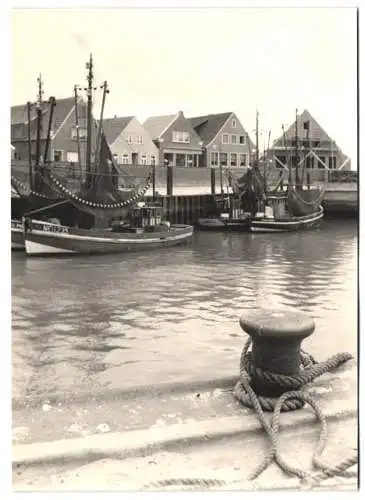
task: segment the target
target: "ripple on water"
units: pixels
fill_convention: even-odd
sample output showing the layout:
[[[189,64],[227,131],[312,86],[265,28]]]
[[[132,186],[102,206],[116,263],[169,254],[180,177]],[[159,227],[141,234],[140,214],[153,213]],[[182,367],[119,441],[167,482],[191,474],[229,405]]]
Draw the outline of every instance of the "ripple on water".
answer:
[[[117,256],[49,261],[45,259],[17,261],[12,270],[13,372],[13,397],[19,402],[28,398],[43,401],[53,394],[63,398],[71,394],[88,396],[107,392],[109,388],[123,389],[131,386],[202,379],[209,372],[215,377],[232,375],[238,368],[239,356],[246,337],[237,320],[244,313],[258,307],[295,307],[310,314],[316,320],[316,332],[307,342],[312,352],[322,360],[341,350],[357,353],[356,306],[357,292],[357,255],[356,226],[326,223],[322,231],[273,237],[267,235],[257,238],[246,235],[198,234],[189,249],[165,252],[154,252],[122,258]]]

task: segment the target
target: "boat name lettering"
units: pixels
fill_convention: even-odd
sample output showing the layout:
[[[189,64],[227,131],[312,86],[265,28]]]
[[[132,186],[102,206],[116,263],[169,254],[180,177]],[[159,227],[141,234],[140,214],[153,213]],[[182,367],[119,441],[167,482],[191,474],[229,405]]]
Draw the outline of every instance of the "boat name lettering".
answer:
[[[48,232],[67,233],[69,232],[69,229],[67,227],[54,225],[55,226],[47,225],[43,225],[42,228],[42,230]]]

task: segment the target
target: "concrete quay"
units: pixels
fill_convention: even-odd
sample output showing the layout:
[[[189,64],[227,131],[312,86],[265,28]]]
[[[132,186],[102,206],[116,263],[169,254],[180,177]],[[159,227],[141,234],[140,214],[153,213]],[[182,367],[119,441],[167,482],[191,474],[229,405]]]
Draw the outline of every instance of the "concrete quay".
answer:
[[[255,481],[247,481],[248,476],[264,458],[268,448],[269,441],[253,410],[243,407],[233,396],[229,379],[199,381],[199,393],[195,384],[180,385],[175,391],[169,385],[151,388],[150,392],[139,390],[102,402],[103,425],[96,425],[100,414],[99,403],[95,401],[82,405],[76,402],[71,413],[82,413],[81,423],[71,429],[67,416],[61,433],[60,408],[49,406],[48,411],[42,411],[44,418],[35,419],[36,408],[31,414],[26,408],[17,411],[17,422],[22,414],[24,421],[33,422],[33,428],[22,434],[18,426],[13,429],[13,489],[18,491],[67,490],[122,490],[127,491],[185,489],[201,491],[213,489],[232,490],[299,489],[303,487],[298,478],[289,477],[273,462]],[[334,372],[324,374],[306,387],[306,391],[318,402],[327,420],[329,434],[323,457],[328,464],[336,464],[355,453],[357,448],[357,368],[354,361],[348,361]],[[279,444],[280,452],[287,462],[304,470],[313,470],[312,457],[321,426],[311,409],[306,406],[300,410],[281,414]],[[336,489],[357,490],[357,478],[335,477],[322,482],[313,489]],[[110,423],[119,416],[120,424],[118,428]]]

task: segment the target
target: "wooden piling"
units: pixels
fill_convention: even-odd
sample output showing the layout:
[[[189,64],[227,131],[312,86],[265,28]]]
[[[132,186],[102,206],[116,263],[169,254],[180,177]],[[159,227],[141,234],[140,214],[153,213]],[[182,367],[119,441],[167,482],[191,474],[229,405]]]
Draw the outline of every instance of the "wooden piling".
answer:
[[[171,166],[167,166],[167,180],[166,178],[167,184],[166,186],[167,196],[172,196],[173,192],[173,167]]]
[[[210,172],[211,178],[211,194],[214,195],[216,191],[216,172],[215,168],[212,167]]]

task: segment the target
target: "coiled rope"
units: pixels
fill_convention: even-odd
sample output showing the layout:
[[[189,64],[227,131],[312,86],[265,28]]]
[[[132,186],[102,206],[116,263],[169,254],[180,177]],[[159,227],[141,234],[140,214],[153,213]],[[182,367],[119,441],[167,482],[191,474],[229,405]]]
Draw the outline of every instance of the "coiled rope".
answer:
[[[301,369],[298,375],[285,375],[269,372],[259,368],[253,369],[252,356],[248,351],[252,342],[250,338],[246,343],[241,355],[240,366],[240,378],[235,387],[233,392],[235,396],[243,405],[253,408],[260,423],[270,439],[271,447],[263,461],[249,476],[249,480],[256,479],[274,460],[283,471],[308,482],[318,483],[323,480],[337,475],[348,477],[356,477],[358,472],[346,470],[359,462],[356,454],[334,466],[325,463],[321,458],[327,442],[328,430],[325,418],[319,406],[309,394],[299,389],[324,373],[334,370],[353,357],[348,353],[340,353],[323,362],[317,363],[313,357],[301,350]],[[306,402],[311,406],[322,425],[318,442],[314,451],[312,462],[315,467],[321,470],[321,473],[314,474],[292,466],[285,461],[279,452],[277,446],[280,417],[281,411],[292,411],[303,407]],[[250,385],[253,374],[267,386],[273,389],[287,390],[278,398],[272,398],[265,396],[257,395]],[[267,422],[263,411],[273,412],[271,423]]]
[[[243,405],[254,409],[258,420],[270,439],[271,446],[264,459],[248,477],[246,481],[252,481],[258,478],[274,460],[285,473],[298,477],[301,481],[303,487],[310,487],[334,476],[351,477],[357,477],[357,471],[347,470],[358,463],[358,457],[357,452],[335,465],[328,464],[321,458],[327,444],[328,428],[326,420],[317,402],[307,393],[300,390],[303,386],[313,381],[321,375],[334,370],[347,361],[353,358],[350,353],[340,353],[333,356],[324,362],[318,362],[309,354],[301,349],[301,369],[298,375],[284,375],[266,371],[260,368],[253,369],[252,356],[249,350],[253,340],[248,339],[243,349],[240,360],[240,377],[232,393]],[[319,471],[315,473],[304,470],[289,464],[285,461],[278,449],[278,438],[281,411],[292,411],[302,408],[306,402],[310,405],[321,424],[320,435],[313,454],[312,463]],[[161,488],[175,486],[221,489],[243,480],[227,482],[222,480],[207,478],[170,478],[146,484],[144,488]],[[267,386],[277,390],[287,390],[278,398],[257,395],[250,385],[253,375]],[[271,423],[266,420],[264,411],[272,413]]]

